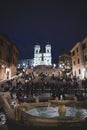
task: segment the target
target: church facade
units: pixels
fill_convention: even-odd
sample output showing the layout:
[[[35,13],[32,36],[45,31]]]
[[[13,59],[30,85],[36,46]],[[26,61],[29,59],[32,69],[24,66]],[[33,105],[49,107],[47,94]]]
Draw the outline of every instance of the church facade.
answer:
[[[45,47],[45,52],[43,52],[43,48],[41,52],[41,48],[40,45],[35,45],[34,49],[34,53],[33,66],[44,65],[50,65],[48,66],[52,65],[52,61],[51,50],[51,45],[49,44],[48,43]]]

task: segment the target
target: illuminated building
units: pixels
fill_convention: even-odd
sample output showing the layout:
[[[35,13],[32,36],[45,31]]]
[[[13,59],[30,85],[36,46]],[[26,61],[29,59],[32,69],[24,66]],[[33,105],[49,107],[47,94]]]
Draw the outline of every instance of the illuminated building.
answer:
[[[33,66],[33,59],[20,59],[22,60],[18,60],[18,63],[17,68],[28,68]]]
[[[38,66],[38,65],[52,65],[52,57],[51,57],[51,45],[50,44],[48,44],[45,46],[45,52],[43,52],[43,50],[42,50],[42,52],[40,52],[41,51],[41,48],[40,45],[35,45],[35,47],[34,47],[34,63],[33,66]],[[43,48],[42,48],[43,49]]]
[[[78,77],[81,79],[82,79],[86,77],[87,79],[87,37],[82,40],[83,41],[78,41],[71,50],[72,62],[72,66],[73,76]]]
[[[16,74],[16,67],[17,63],[18,49],[15,44],[11,43],[11,41],[7,38],[8,37],[3,34],[0,34],[0,80],[12,78],[11,77]]]
[[[71,55],[65,52],[64,51],[60,57],[59,55],[59,67],[58,67],[60,72],[63,76],[67,76],[71,74],[72,66]]]

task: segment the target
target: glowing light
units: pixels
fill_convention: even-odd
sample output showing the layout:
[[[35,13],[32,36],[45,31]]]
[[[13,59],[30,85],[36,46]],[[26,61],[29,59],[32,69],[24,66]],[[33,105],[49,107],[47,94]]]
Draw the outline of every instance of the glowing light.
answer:
[[[53,68],[57,67],[56,66],[56,64],[53,64]]]
[[[6,68],[6,73],[10,71],[10,68]]]
[[[83,68],[82,71],[82,79],[84,79],[85,75],[85,70],[87,69]]]
[[[25,63],[23,63],[23,66],[25,66]]]
[[[4,68],[4,65],[2,65],[2,68]]]
[[[59,67],[62,68],[63,68],[62,64],[59,64]]]

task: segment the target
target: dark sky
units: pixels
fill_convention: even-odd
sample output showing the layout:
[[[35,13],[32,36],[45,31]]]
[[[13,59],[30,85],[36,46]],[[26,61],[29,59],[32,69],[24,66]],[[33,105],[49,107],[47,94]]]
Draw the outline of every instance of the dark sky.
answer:
[[[4,33],[10,38],[12,42],[15,42],[20,50],[20,53],[19,58],[33,58],[34,45],[38,42],[41,46],[45,46],[48,41],[52,46],[52,55],[53,59],[58,57],[61,53],[62,49],[64,49],[68,52],[77,41],[81,40],[87,36],[87,0],[38,0],[0,0],[0,32]]]

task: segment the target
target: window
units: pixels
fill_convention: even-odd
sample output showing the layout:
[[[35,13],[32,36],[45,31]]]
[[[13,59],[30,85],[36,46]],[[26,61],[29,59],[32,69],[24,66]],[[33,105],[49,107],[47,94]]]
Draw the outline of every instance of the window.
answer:
[[[77,53],[79,51],[77,47],[76,49]]]
[[[85,55],[84,58],[85,61],[87,61],[87,55]]]
[[[78,57],[78,64],[80,64],[80,59]]]
[[[11,50],[10,46],[7,46],[7,49],[10,55]]]
[[[47,53],[49,53],[49,50],[47,50]]]
[[[74,60],[73,65],[76,65],[75,61]]]
[[[6,59],[6,60],[9,64],[11,62],[11,58],[7,56]]]
[[[75,51],[73,51],[72,54],[73,57],[75,55]]]
[[[38,50],[36,50],[36,53],[38,53]]]
[[[79,74],[81,74],[81,70],[79,68]]]
[[[83,51],[86,47],[86,43],[82,44],[82,46]]]

